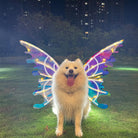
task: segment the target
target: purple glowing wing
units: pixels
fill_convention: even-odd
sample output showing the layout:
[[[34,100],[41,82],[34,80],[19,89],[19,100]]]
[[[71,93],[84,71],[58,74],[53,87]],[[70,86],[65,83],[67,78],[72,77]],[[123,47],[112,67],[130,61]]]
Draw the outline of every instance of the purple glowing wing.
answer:
[[[112,62],[116,61],[112,55],[114,53],[118,53],[118,51],[116,51],[117,48],[122,46],[123,40],[121,40],[119,41],[114,43],[108,46],[97,53],[88,60],[84,66],[84,68],[88,77],[89,85],[89,97],[90,101],[91,101],[97,106],[104,109],[108,107],[106,104],[99,104],[97,100],[97,98],[101,95],[106,95],[109,93],[105,91],[103,91],[103,87],[104,88],[102,84],[103,82],[102,76],[109,74],[108,73],[108,71],[106,69],[107,67],[112,66]]]
[[[37,47],[29,43],[22,40],[20,42],[25,48],[26,46],[27,51],[24,53],[32,55],[30,59],[27,59],[27,63],[33,63],[35,64],[34,71],[31,73],[34,75],[40,75],[44,77],[39,80],[39,90],[36,91],[32,94],[35,95],[42,95],[44,99],[44,103],[40,104],[36,104],[35,103],[34,108],[41,108],[48,104],[52,99],[52,94],[51,90],[52,78],[53,74],[55,73],[59,66],[54,59],[45,52]]]

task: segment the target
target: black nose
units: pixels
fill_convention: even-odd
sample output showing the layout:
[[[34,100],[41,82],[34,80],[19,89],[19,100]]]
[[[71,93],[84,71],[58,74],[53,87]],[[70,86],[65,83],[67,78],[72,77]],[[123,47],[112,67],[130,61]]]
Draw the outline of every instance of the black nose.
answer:
[[[69,73],[71,73],[72,75],[73,71],[72,68],[71,70],[70,68]]]

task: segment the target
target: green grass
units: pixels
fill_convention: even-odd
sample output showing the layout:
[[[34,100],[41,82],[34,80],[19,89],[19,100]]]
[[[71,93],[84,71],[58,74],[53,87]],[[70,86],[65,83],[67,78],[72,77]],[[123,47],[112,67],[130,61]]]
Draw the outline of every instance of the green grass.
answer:
[[[0,138],[56,138],[55,132],[56,124],[56,116],[52,112],[51,105],[39,110],[33,109],[33,104],[43,102],[43,98],[39,96],[33,96],[32,92],[37,89],[37,81],[38,77],[35,77],[31,75],[32,66],[12,65],[8,66],[6,65],[0,68]],[[86,138],[134,138],[138,137],[138,109],[137,111],[138,100],[137,96],[138,72],[136,71],[124,70],[126,71],[118,70],[109,70],[110,74],[104,79],[104,89],[110,92],[112,96],[104,96],[99,98],[99,102],[105,103],[109,105],[109,108],[104,110],[99,108],[92,105],[92,109],[90,113],[88,118],[82,122],[82,127],[84,135],[83,137]],[[69,123],[64,125],[64,134],[60,138],[75,138],[74,131],[74,125]]]

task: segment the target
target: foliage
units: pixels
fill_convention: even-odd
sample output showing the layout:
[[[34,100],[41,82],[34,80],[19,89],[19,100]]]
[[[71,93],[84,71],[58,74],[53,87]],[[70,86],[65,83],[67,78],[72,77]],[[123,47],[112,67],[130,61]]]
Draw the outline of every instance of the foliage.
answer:
[[[51,14],[43,15],[39,13],[34,13],[27,16],[28,17],[23,16],[19,17],[18,20],[18,29],[26,38],[28,37],[33,43],[37,45],[41,48],[45,50],[50,54],[53,54],[57,56],[67,56],[73,54],[74,54],[78,51],[75,51],[74,47],[76,47],[81,46],[82,36],[83,34],[81,30],[74,26],[71,26],[69,22],[64,21],[58,17],[52,16]]]
[[[125,57],[127,53],[127,56],[137,56],[138,50],[138,42],[137,38],[138,34],[138,28],[136,26],[132,25],[125,25],[118,28],[117,28],[113,30],[111,30],[107,32],[103,30],[98,28],[89,34],[88,47],[91,47],[92,44],[92,48],[93,46],[96,52],[108,45],[112,44],[112,43],[122,39],[124,39],[124,47],[119,49],[121,55],[125,55]]]
[[[80,57],[84,62],[94,54],[106,46],[114,42],[119,40],[124,39],[124,47],[119,49],[120,53],[120,55],[131,56],[137,56],[138,51],[137,44],[138,29],[136,26],[132,25],[125,25],[115,29],[107,31],[103,30],[104,29],[97,28],[92,32],[89,33],[88,37],[84,37],[84,34],[82,30],[81,30],[77,27],[72,25],[68,22],[59,17],[56,17],[50,14],[43,15],[40,13],[33,13],[26,16],[22,16],[18,17],[18,25],[17,27],[22,39],[23,39],[34,44],[38,46],[44,50],[52,56],[56,58],[59,63],[64,59],[67,58],[73,60],[78,57]]]

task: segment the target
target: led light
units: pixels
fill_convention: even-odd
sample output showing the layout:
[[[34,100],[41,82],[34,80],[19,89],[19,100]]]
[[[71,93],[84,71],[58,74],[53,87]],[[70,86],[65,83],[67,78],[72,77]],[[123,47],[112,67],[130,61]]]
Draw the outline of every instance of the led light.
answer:
[[[4,79],[8,77],[5,76],[0,76],[0,79]]]
[[[127,71],[138,71],[138,68],[125,67],[115,67],[110,70],[114,70]]]
[[[36,57],[35,62],[38,62],[40,60],[37,58]]]
[[[85,17],[89,16],[87,15],[89,14],[85,13]]]
[[[103,82],[103,79],[101,78],[97,81],[99,81]]]
[[[27,50],[27,52],[30,52],[31,51],[28,47]]]
[[[103,79],[99,77],[103,77],[101,76],[107,74],[107,71],[103,69],[106,67],[107,67],[106,62],[108,63],[112,62],[111,57],[110,59],[111,54],[115,52],[116,48],[122,46],[122,40],[112,44],[101,50],[89,59],[87,63],[84,67],[86,74],[87,72],[88,77],[89,99],[91,101],[97,106],[103,109],[106,109],[108,106],[105,104],[99,104],[97,100],[99,96],[103,95],[107,95],[108,93],[107,91],[103,91],[103,90],[104,87],[102,85]],[[36,63],[36,67],[34,68],[38,68],[38,74],[42,76],[47,78],[41,78],[39,81],[39,90],[33,93],[35,95],[42,95],[44,98],[44,102],[41,104],[36,104],[35,103],[34,108],[41,108],[48,104],[52,99],[51,85],[52,83],[52,76],[58,68],[59,66],[52,57],[51,57],[45,52],[39,48],[27,42],[21,40],[20,43],[27,48],[28,51],[30,50],[30,52],[28,52],[32,57],[31,60],[34,62],[32,63]],[[85,22],[85,25],[88,25],[88,22]],[[88,34],[90,32],[85,32],[85,34]]]
[[[86,25],[88,25],[87,21],[85,24]]]
[[[96,96],[92,96],[94,97],[88,97],[89,101],[92,102],[93,100],[94,99],[98,97]]]
[[[106,60],[107,59],[103,58],[103,62],[106,62]]]
[[[45,79],[43,78],[41,78],[41,81]]]
[[[88,34],[90,32],[85,32],[85,34]]]
[[[88,2],[85,2],[85,5],[88,5]]]
[[[0,72],[8,72],[18,70],[18,68],[0,68]]]
[[[113,54],[114,50],[114,49],[112,48],[111,50]]]

